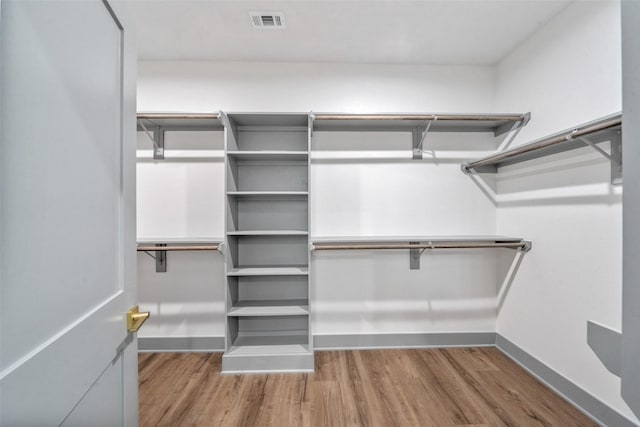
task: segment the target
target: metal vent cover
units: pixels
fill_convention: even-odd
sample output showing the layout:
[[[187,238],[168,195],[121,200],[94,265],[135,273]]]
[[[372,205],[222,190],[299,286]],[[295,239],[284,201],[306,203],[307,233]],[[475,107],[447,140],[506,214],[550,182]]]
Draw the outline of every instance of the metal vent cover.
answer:
[[[249,13],[250,17],[253,27],[259,29],[285,29],[285,23],[284,14],[281,12],[269,12],[253,11]]]

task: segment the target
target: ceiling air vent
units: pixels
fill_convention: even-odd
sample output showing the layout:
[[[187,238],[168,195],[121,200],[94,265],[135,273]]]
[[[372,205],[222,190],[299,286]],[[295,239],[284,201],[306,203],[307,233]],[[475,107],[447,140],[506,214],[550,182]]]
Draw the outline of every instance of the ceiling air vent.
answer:
[[[249,13],[253,27],[259,29],[284,29],[285,25],[284,14],[281,12],[249,12]]]

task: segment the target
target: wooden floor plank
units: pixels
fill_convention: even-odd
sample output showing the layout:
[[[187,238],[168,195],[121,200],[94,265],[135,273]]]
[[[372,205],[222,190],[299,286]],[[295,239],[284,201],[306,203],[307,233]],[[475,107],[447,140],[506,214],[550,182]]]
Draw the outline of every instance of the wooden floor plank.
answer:
[[[140,407],[140,426],[149,426],[414,426],[456,427],[461,426],[593,426],[598,425],[542,384],[495,348],[348,351],[316,352],[316,371],[312,374],[220,375],[221,353],[140,353],[139,358]]]

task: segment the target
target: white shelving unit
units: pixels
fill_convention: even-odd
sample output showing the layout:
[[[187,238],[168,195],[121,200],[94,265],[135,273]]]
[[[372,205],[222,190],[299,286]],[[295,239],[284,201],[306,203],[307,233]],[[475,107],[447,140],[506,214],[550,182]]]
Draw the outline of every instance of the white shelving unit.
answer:
[[[253,372],[314,371],[313,345],[310,330],[309,286],[309,216],[308,198],[310,134],[307,114],[227,114],[226,119],[225,141],[226,197],[226,350],[223,358],[222,371],[228,373]]]

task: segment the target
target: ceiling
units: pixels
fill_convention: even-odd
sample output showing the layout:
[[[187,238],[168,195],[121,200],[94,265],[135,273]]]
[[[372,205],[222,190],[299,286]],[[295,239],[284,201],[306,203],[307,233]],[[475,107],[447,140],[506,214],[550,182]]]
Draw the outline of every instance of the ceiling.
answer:
[[[149,0],[131,0],[129,4],[137,23],[139,58],[143,60],[202,60],[225,61],[314,62],[420,64],[469,65],[493,65],[570,4],[571,0],[429,0],[414,1],[394,0],[291,0],[287,1]],[[252,27],[248,11],[281,11],[285,14],[286,30],[259,30]]]

